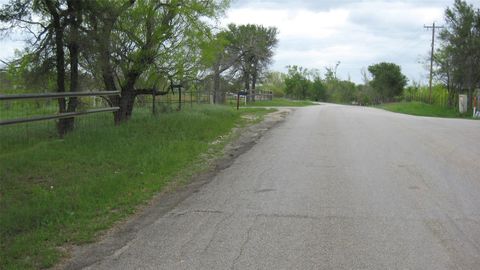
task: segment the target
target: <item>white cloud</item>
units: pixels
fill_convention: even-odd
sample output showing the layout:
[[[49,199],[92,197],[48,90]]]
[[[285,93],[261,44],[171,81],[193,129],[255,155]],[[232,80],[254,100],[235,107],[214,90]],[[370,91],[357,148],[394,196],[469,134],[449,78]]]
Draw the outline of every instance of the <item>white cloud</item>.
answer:
[[[303,9],[295,9],[291,10],[281,9],[262,9],[241,8],[237,9],[232,9],[227,12],[227,20],[224,21],[224,25],[233,22],[239,24],[245,24],[250,23],[276,27],[280,30],[279,39],[293,39],[308,36],[313,39],[326,38],[330,37],[347,24],[348,11],[339,9],[328,11],[311,11]]]
[[[25,43],[22,39],[18,39],[2,38],[4,39],[0,39],[0,60],[4,60],[5,61],[10,60],[12,59],[14,55],[16,50],[21,50],[25,47]]]
[[[289,1],[259,1],[251,0],[244,2],[237,2],[227,13],[226,17],[222,22],[223,26],[229,23],[244,24],[251,23],[277,27],[279,31],[279,43],[274,60],[273,69],[285,71],[285,65],[300,65],[305,67],[322,69],[326,66],[333,66],[338,61],[342,62],[338,70],[341,77],[346,78],[350,76],[357,82],[361,82],[360,68],[376,63],[384,61],[394,62],[400,65],[407,77],[419,80],[426,71],[418,61],[427,56],[430,43],[430,33],[423,28],[423,24],[429,24],[434,21],[441,22],[444,10],[449,3],[445,1],[344,1],[330,1],[326,4],[322,1],[300,1],[294,5]]]

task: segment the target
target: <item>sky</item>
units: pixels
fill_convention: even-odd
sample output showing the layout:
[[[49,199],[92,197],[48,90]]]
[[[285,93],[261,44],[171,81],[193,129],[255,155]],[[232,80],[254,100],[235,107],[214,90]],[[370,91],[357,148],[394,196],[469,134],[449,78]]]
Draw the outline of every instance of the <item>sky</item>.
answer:
[[[297,65],[311,69],[316,68],[323,74],[326,67],[334,67],[336,63],[340,62],[337,71],[338,77],[345,80],[349,79],[357,83],[362,83],[361,69],[380,62],[392,62],[401,66],[403,72],[410,81],[426,83],[428,74],[425,63],[428,59],[431,46],[431,30],[425,29],[423,25],[430,25],[435,21],[437,25],[443,23],[444,11],[447,6],[452,6],[454,0],[418,0],[374,1],[370,0],[356,1],[345,0],[325,1],[302,0],[298,1],[284,0],[235,0],[222,21],[222,25],[234,24],[258,24],[279,28],[279,43],[275,51],[274,62],[271,68],[278,71],[286,72],[286,65]]]
[[[428,73],[424,63],[428,59],[431,43],[431,31],[424,28],[424,25],[431,25],[434,21],[442,25],[445,7],[453,5],[453,0],[399,0],[393,1],[367,0],[355,1],[347,0],[325,1],[301,0],[294,1],[288,0],[233,0],[232,4],[220,22],[223,27],[230,23],[241,24],[249,23],[275,27],[279,30],[279,42],[276,48],[271,70],[286,72],[286,65],[297,65],[324,73],[326,67],[334,67],[338,61],[337,77],[345,80],[349,79],[357,83],[362,83],[361,70],[373,64],[381,62],[392,62],[401,66],[403,72],[410,81],[426,83]],[[17,34],[7,38],[0,36],[0,60],[8,60],[13,56],[14,50],[23,47],[22,37]],[[8,1],[0,0],[0,6]]]

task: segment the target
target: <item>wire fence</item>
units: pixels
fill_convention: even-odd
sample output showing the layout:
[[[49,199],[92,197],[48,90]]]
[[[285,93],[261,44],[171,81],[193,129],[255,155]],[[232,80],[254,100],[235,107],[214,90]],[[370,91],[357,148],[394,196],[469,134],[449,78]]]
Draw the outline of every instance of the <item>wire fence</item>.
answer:
[[[166,94],[162,95],[143,95],[137,96],[135,103],[135,108],[140,108],[144,110],[148,110],[155,114],[175,111],[176,110],[178,111],[186,107],[192,107],[196,105],[203,104],[213,104],[213,92],[207,91],[201,91],[189,90],[187,91],[171,91]]]
[[[111,107],[108,97],[89,92],[80,93],[61,93],[39,94],[7,95],[0,95],[0,151],[7,149],[11,145],[16,143],[33,144],[48,139],[61,139],[58,131],[60,118],[74,117],[74,131],[94,129],[100,127],[114,126],[114,118],[113,113],[116,109]],[[185,91],[180,88],[175,91],[170,91],[161,95],[138,95],[135,100],[133,118],[140,117],[150,114],[155,115],[173,112],[194,107],[201,104],[214,104],[214,92],[207,90],[190,89]],[[67,103],[73,97],[77,98],[78,105],[73,115],[66,115],[59,113],[59,98],[65,98]],[[246,105],[247,100],[253,99],[257,101],[272,100],[274,94],[266,91],[257,93],[253,96],[241,95],[242,105]],[[216,103],[227,104],[233,106],[237,104],[238,93],[225,93],[217,97]]]
[[[261,101],[272,101],[273,99],[273,92],[271,91],[259,91],[255,92],[252,94],[250,94],[245,91],[239,91],[241,92],[233,93],[227,93],[226,92],[225,103],[230,105],[233,106],[237,106],[237,102],[239,106],[246,106],[248,102],[249,103],[254,104],[254,102]]]
[[[259,91],[251,95],[246,94],[242,91],[238,92],[232,92],[222,93],[217,96],[215,101],[214,92],[210,91],[186,90],[188,91],[180,91],[168,92],[168,94],[155,96],[151,95],[143,95],[137,97],[135,107],[145,110],[150,110],[153,114],[169,112],[181,109],[187,107],[192,107],[199,104],[212,104],[216,103],[221,104],[226,104],[232,106],[236,106],[238,97],[240,92],[240,104],[246,106],[247,102],[258,101],[265,101],[273,99],[273,92],[269,91]]]
[[[66,119],[74,119],[74,129],[81,129],[94,128],[100,126],[113,125],[112,116],[112,112],[116,111],[119,107],[111,107],[107,101],[106,96],[119,94],[119,92],[81,92],[77,93],[53,93],[31,94],[5,95],[0,95],[0,151],[8,149],[12,145],[16,143],[32,144],[47,139],[60,138],[58,130],[59,121]],[[74,97],[78,103],[75,112],[59,112],[59,99],[64,99],[67,103]]]
[[[114,112],[118,108],[112,107],[107,96],[101,96],[91,92],[67,93],[20,94],[0,95],[0,152],[8,150],[11,146],[19,143],[32,145],[48,139],[61,139],[59,132],[59,121],[64,118],[74,118],[74,132],[114,126]],[[135,100],[133,118],[178,111],[201,104],[213,104],[213,96],[211,91],[198,90],[184,91],[178,89],[175,91],[171,91],[163,95],[138,95]],[[59,113],[59,98],[65,98],[67,104],[71,98],[76,98],[78,104],[75,112],[65,113]],[[118,95],[120,92],[108,92]]]

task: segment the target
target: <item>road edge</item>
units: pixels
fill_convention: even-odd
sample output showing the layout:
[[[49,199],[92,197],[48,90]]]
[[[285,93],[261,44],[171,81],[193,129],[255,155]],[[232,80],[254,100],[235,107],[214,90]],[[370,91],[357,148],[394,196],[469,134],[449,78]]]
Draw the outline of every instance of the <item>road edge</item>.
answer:
[[[136,214],[117,224],[101,236],[99,240],[94,243],[78,246],[70,247],[68,251],[69,257],[61,261],[51,269],[81,269],[90,267],[104,258],[110,256],[133,240],[138,232],[152,224],[194,193],[198,192],[201,187],[212,181],[219,172],[231,166],[235,162],[236,158],[250,150],[266,132],[284,121],[289,114],[296,109],[292,108],[278,108],[277,111],[267,114],[261,122],[256,124],[240,128],[233,130],[233,141],[227,144],[224,149],[224,155],[213,161],[213,165],[207,170],[191,177],[190,181],[185,185],[168,188],[157,195],[144,207],[139,209]]]

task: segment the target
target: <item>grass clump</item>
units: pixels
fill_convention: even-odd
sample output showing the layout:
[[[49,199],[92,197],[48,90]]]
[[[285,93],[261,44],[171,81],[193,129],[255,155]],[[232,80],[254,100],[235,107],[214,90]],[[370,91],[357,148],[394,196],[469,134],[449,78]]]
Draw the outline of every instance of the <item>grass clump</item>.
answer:
[[[450,118],[469,118],[465,114],[461,114],[456,110],[452,108],[447,108],[442,106],[429,104],[421,102],[399,102],[395,103],[387,103],[378,106],[381,108],[390,111],[400,113],[419,116],[439,117]]]
[[[137,112],[129,122],[116,127],[106,123],[112,121],[111,117],[97,118],[106,124],[99,123],[95,129],[78,129],[61,140],[45,137],[25,143],[20,142],[3,144],[13,134],[6,132],[0,134],[0,204],[0,269],[34,269],[52,267],[64,254],[59,247],[86,243],[94,241],[99,232],[110,227],[117,221],[133,213],[137,207],[150,199],[171,181],[182,175],[192,175],[187,170],[202,162],[202,154],[208,152],[220,153],[224,145],[210,143],[221,136],[228,134],[233,127],[245,123],[244,114],[264,115],[267,111],[258,109],[234,110],[228,107],[212,106],[202,106],[180,112],[164,114],[154,117],[145,112]]]

